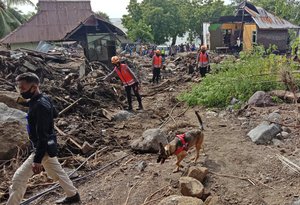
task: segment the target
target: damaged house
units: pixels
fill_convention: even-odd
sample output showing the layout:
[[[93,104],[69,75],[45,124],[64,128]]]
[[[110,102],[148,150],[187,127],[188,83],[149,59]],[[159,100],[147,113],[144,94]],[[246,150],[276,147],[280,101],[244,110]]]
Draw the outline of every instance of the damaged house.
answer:
[[[292,29],[299,33],[300,27],[293,24],[268,12],[264,9],[256,6],[244,0],[238,7],[236,16],[222,16],[218,21],[211,23],[204,23],[204,42],[206,42],[212,50],[233,50],[237,45],[237,41],[239,38],[242,43],[242,50],[251,50],[256,45],[263,45],[266,49],[271,45],[276,45],[280,52],[287,52],[289,41],[289,30]]]
[[[90,0],[39,0],[38,5],[38,12],[32,18],[2,39],[1,38],[1,43],[9,45],[11,49],[24,48],[34,50],[36,49],[40,41],[55,42],[76,41],[83,47],[86,57],[91,61],[100,61],[106,63],[110,62],[110,58],[116,54],[116,44],[126,37],[124,32],[109,22],[96,15],[91,8]]]

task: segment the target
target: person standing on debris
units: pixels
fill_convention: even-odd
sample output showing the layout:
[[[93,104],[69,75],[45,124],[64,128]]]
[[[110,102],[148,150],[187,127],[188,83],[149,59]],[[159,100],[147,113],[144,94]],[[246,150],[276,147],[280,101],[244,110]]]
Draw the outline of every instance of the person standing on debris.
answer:
[[[160,50],[156,50],[156,52],[154,53],[156,53],[153,57],[152,61],[153,73],[152,83],[154,84],[156,80],[157,85],[159,83],[160,73],[162,66],[162,58],[160,54]]]
[[[200,71],[201,77],[205,77],[207,72],[209,72],[209,65],[210,67],[209,62],[210,64],[209,56],[206,51],[207,49],[207,47],[203,45],[200,48],[200,53],[198,55],[197,62],[197,66]]]
[[[120,79],[124,85],[127,96],[128,104],[128,110],[132,110],[132,98],[131,91],[132,89],[134,93],[137,98],[138,104],[139,102],[139,108],[138,106],[137,110],[143,110],[142,100],[140,95],[139,92],[139,83],[135,75],[131,70],[126,64],[120,62],[120,58],[117,56],[113,56],[111,59],[111,63],[115,66],[113,71],[104,78],[103,80],[108,80],[117,75]]]
[[[40,88],[39,90],[40,82],[38,76],[32,73],[24,73],[16,77],[16,79],[22,98],[30,101],[24,103],[24,99],[22,104],[29,106],[29,110],[27,118],[28,122],[27,128],[33,152],[22,165],[18,168],[13,177],[9,191],[10,195],[6,205],[15,205],[20,204],[26,191],[27,182],[32,175],[41,173],[44,168],[48,175],[55,181],[59,181],[59,183],[67,195],[68,196],[56,202],[58,204],[68,204],[80,202],[80,197],[77,190],[57,159],[57,139],[54,130],[54,118],[58,116],[50,98],[41,93]]]

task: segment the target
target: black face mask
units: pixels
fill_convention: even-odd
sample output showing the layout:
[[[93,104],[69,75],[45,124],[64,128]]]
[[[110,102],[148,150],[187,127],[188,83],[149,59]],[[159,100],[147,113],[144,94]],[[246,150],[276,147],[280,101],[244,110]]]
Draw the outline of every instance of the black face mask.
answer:
[[[33,97],[34,93],[35,92],[31,92],[31,90],[33,86],[31,86],[29,90],[25,92],[20,93],[23,98],[26,99],[31,99]]]

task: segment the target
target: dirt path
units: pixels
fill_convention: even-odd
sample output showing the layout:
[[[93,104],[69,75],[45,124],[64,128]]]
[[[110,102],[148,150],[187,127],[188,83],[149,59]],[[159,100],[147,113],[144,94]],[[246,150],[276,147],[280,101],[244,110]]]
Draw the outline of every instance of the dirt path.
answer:
[[[278,146],[272,145],[266,146],[253,144],[246,135],[250,129],[260,123],[263,114],[267,114],[281,107],[276,107],[260,110],[253,110],[250,118],[238,117],[223,111],[212,112],[199,107],[195,107],[188,110],[182,117],[175,119],[177,123],[171,122],[165,128],[166,132],[172,131],[177,133],[186,131],[197,125],[193,110],[198,109],[203,117],[206,128],[205,132],[204,153],[197,164],[207,167],[210,173],[205,182],[206,191],[219,198],[218,204],[259,205],[263,204],[274,205],[289,204],[300,196],[299,190],[300,182],[297,175],[293,173],[278,160],[275,154],[281,154],[292,159],[296,160],[300,150],[297,149],[299,133],[295,132],[287,139],[283,139],[283,144]],[[161,117],[166,115],[177,102],[176,98],[177,94],[187,89],[189,84],[174,85],[172,92],[167,90],[159,94],[144,98],[145,112],[136,112],[134,117],[127,121],[115,124],[107,131],[123,148],[119,147],[111,149],[98,157],[103,166],[127,153],[131,154],[120,162],[86,180],[77,183],[82,199],[82,204],[95,205],[126,205],[126,199],[129,205],[142,205],[147,197],[149,202],[144,204],[157,204],[162,198],[171,194],[179,194],[178,181],[183,172],[173,174],[175,158],[171,158],[162,165],[156,163],[156,154],[135,154],[130,151],[129,146],[130,140],[137,138],[148,128],[157,128],[162,123]],[[58,191],[41,199],[35,204],[52,204],[62,192]],[[174,116],[182,112],[187,108],[183,103],[174,109]],[[193,149],[190,154],[184,161],[185,168],[192,165],[191,160],[193,153]],[[137,165],[144,161],[147,165],[144,171],[140,172]],[[146,85],[143,92],[149,92],[154,87]],[[286,112],[293,110],[291,106],[285,105]],[[101,131],[102,124],[96,127]]]

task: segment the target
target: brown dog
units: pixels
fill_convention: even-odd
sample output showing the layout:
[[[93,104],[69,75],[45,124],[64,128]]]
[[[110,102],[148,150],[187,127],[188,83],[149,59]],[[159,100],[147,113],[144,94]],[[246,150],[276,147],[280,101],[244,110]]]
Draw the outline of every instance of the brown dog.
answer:
[[[173,140],[168,144],[163,147],[162,143],[160,143],[160,148],[159,155],[157,160],[158,164],[160,161],[162,165],[166,159],[170,156],[174,154],[177,156],[177,163],[176,161],[177,168],[173,171],[175,172],[179,171],[179,169],[184,167],[179,163],[187,156],[187,151],[194,145],[196,149],[196,153],[195,162],[198,160],[200,151],[201,148],[204,140],[203,128],[203,124],[200,116],[198,112],[196,110],[195,113],[200,124],[200,125],[199,129],[195,130],[189,131],[181,135],[177,135],[174,140]]]

